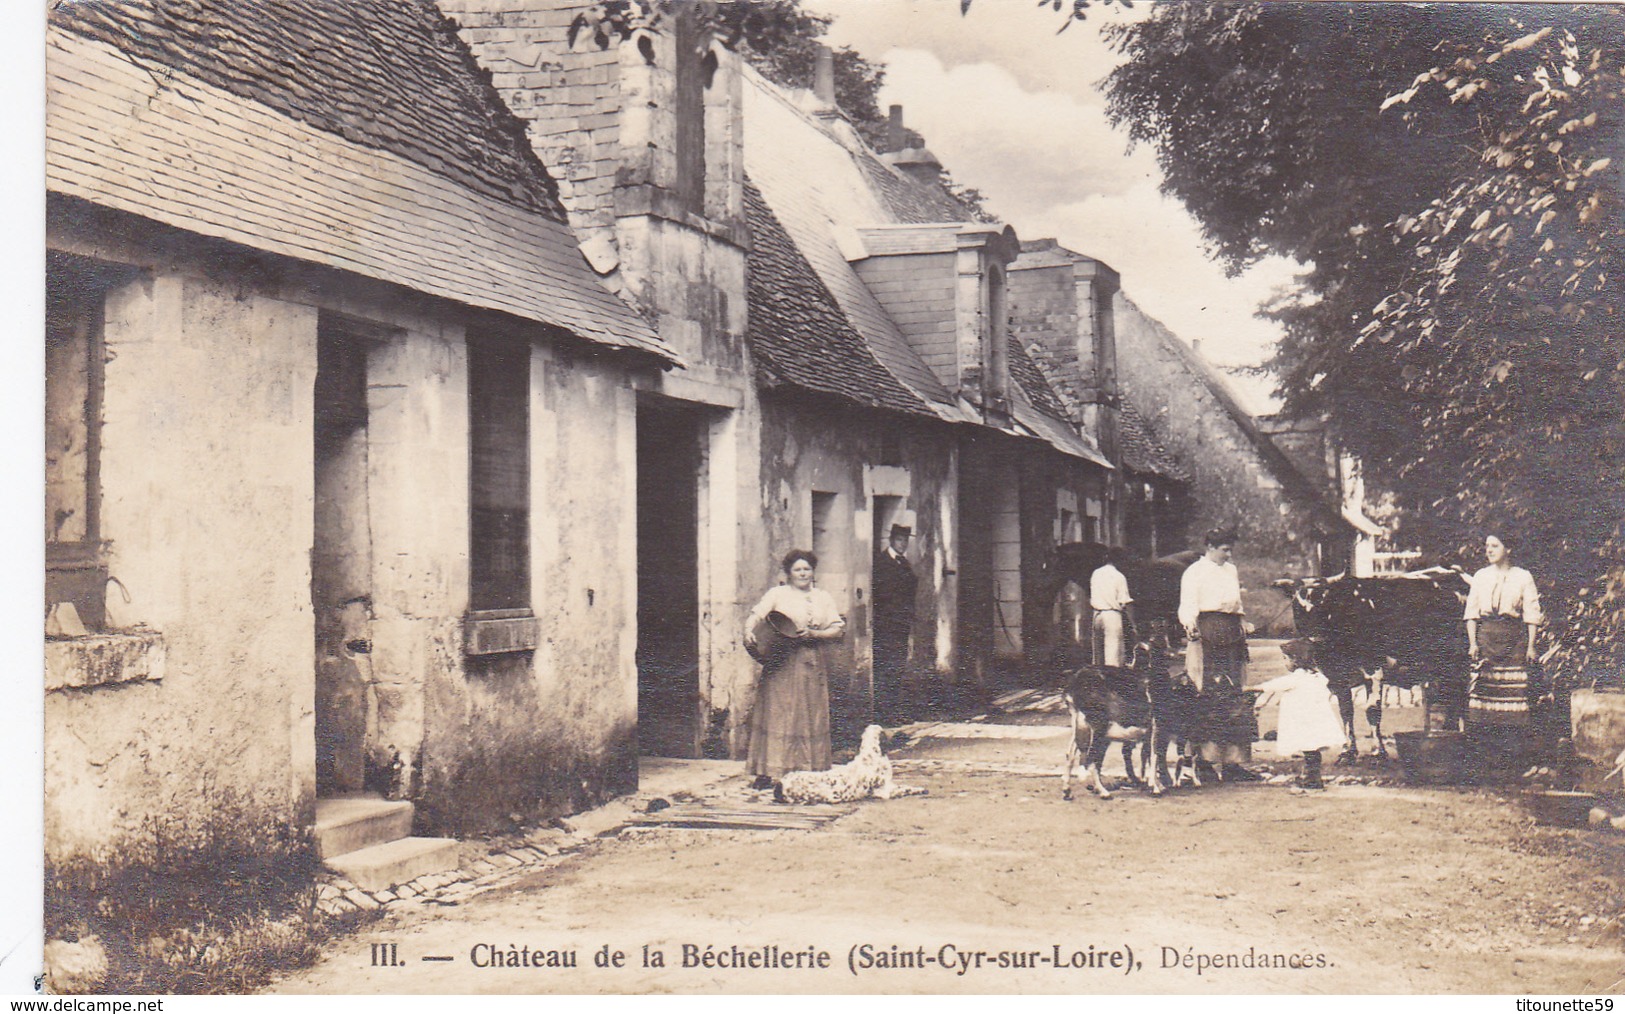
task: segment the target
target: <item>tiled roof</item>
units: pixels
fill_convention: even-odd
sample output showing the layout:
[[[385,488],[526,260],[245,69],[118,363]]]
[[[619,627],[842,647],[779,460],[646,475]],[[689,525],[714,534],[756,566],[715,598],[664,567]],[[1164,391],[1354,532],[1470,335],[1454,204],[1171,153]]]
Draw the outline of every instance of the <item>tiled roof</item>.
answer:
[[[843,229],[853,233],[858,225],[887,221],[888,214],[855,165],[851,153],[791,103],[781,91],[746,66],[744,100],[747,127],[744,132],[745,168],[780,224],[885,369],[947,420],[970,422],[974,419],[908,344],[907,339],[848,261],[837,237]]]
[[[1003,226],[975,224],[971,212],[940,187],[925,187],[885,163],[859,142],[841,140],[832,128],[820,124],[775,87],[747,69],[745,152],[747,169],[789,239],[817,273],[833,300],[885,370],[947,420],[982,423],[973,407],[947,390],[909,345],[901,330],[851,265],[843,241],[869,252],[869,244],[906,243],[912,251],[920,240],[932,249],[954,250],[958,234],[968,228],[1002,232]],[[1059,400],[1019,341],[1012,338],[1009,347],[1012,413],[1020,417],[1010,431],[1041,438],[1063,452],[1108,465],[1091,441],[1072,427]],[[924,225],[923,231],[891,228],[902,225]]]
[[[51,24],[112,44],[130,56],[176,70],[361,145],[389,151],[496,198],[564,221],[555,186],[520,139],[523,131],[473,71],[468,51],[457,43],[453,29],[428,0],[368,0],[358,3],[312,0],[76,0],[51,5]]]
[[[1012,332],[1007,339],[1007,357],[1010,375],[1021,387],[1031,400],[1035,408],[1059,420],[1066,420],[1069,416],[1038,366],[1016,335]]]
[[[854,152],[854,158],[874,189],[881,197],[897,220],[908,223],[967,222],[975,220],[974,211],[951,195],[942,186],[923,184],[866,150]]]
[[[1125,399],[1121,404],[1118,419],[1119,444],[1124,464],[1129,470],[1143,474],[1155,475],[1181,482],[1190,482],[1191,473],[1169,454],[1131,403]]]
[[[1019,385],[1011,390],[1010,411],[1012,419],[1017,426],[1016,432],[1037,437],[1064,454],[1084,459],[1107,468],[1114,467],[1109,459],[1100,452],[1093,439],[1068,422],[1034,408],[1023,389]]]
[[[860,404],[931,416],[936,414],[898,382],[878,361],[768,206],[757,187],[747,179],[745,193],[747,218],[753,245],[746,266],[749,304],[747,341],[759,362],[776,378],[804,389],[837,395]]]
[[[676,358],[645,321],[604,287],[586,264],[543,170],[514,131],[460,43],[432,7],[416,0],[234,2],[230,0],[85,0],[52,8],[47,57],[47,189],[217,239],[371,277],[451,300],[561,327],[587,339]]]

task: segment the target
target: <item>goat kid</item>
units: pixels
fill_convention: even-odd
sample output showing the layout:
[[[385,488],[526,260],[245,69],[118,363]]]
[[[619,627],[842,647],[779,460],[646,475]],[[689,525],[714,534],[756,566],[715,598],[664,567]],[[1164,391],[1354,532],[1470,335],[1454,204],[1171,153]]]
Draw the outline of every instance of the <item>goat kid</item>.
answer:
[[[1113,798],[1101,780],[1100,767],[1111,742],[1123,743],[1126,768],[1132,781],[1137,782],[1131,755],[1132,745],[1156,738],[1151,697],[1147,687],[1149,644],[1142,642],[1136,646],[1133,666],[1126,668],[1083,666],[1070,671],[1066,693],[1071,729],[1063,774],[1063,798],[1072,799],[1071,778],[1081,762],[1080,778],[1101,799]],[[1151,795],[1160,796],[1165,788],[1165,765],[1153,765],[1149,773]]]
[[[1198,711],[1199,694],[1189,676],[1172,677],[1165,665],[1152,669],[1147,675],[1147,688],[1152,710],[1152,734],[1141,741],[1139,778],[1135,776],[1130,760],[1131,744],[1124,744],[1125,766],[1135,784],[1144,785],[1146,774],[1153,773],[1167,787],[1189,786],[1200,788],[1202,784],[1194,754],[1194,745],[1188,740],[1187,733]],[[1167,765],[1168,746],[1174,746],[1176,762],[1171,774]]]

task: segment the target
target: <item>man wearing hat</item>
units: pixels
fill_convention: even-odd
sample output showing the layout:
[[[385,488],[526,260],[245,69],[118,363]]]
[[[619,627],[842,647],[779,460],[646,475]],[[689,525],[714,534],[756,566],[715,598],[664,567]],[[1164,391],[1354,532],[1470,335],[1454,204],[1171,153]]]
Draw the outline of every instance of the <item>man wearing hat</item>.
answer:
[[[873,674],[876,718],[884,721],[904,719],[904,685],[918,580],[905,554],[912,534],[910,526],[895,524],[891,527],[887,545],[876,557],[873,569]]]

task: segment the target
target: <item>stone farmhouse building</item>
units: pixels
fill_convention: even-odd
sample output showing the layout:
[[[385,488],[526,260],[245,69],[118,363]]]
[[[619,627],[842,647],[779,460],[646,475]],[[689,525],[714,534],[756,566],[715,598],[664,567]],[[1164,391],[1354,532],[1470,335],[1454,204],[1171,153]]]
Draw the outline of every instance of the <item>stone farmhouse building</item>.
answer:
[[[743,619],[792,546],[819,552],[819,582],[845,609],[851,634],[831,699],[839,735],[872,718],[872,560],[893,523],[910,526],[919,587],[910,656],[916,697],[981,693],[1046,656],[1054,624],[1047,595],[1059,545],[1108,541],[1154,555],[1185,548],[1200,470],[1161,442],[1158,413],[1135,401],[1117,275],[1097,260],[976,218],[943,188],[934,156],[904,131],[886,153],[870,149],[836,108],[827,67],[812,91],[783,90],[744,65],[687,5],[647,23],[587,24],[586,0],[384,0],[376,2],[124,0],[53,8],[48,35],[48,182],[46,786],[48,855],[54,862],[130,851],[163,827],[202,828],[225,806],[267,825],[309,829],[358,796],[380,801],[400,830],[460,834],[583,809],[635,788],[639,755],[742,757],[757,671],[738,643]]]
[[[227,807],[265,821],[309,827],[319,798],[363,791],[416,803],[420,824],[456,830],[527,805],[581,808],[636,784],[635,579],[636,396],[681,357],[587,268],[548,174],[434,9],[418,4],[154,3],[55,6],[48,35],[47,595],[58,633],[46,643],[46,835],[53,858],[123,851],[159,819],[184,831]]]
[[[1357,549],[1364,557],[1380,529],[1360,512],[1358,497],[1320,433],[1253,416],[1241,404],[1215,368],[1194,348],[1120,293],[1116,297],[1115,316],[1120,337],[1119,360],[1124,399],[1189,479],[1188,500],[1180,512],[1189,548],[1199,548],[1204,531],[1227,526],[1239,532],[1236,561],[1242,580],[1244,608],[1262,634],[1283,635],[1293,629],[1289,600],[1269,584],[1280,578],[1332,575],[1355,567]]]

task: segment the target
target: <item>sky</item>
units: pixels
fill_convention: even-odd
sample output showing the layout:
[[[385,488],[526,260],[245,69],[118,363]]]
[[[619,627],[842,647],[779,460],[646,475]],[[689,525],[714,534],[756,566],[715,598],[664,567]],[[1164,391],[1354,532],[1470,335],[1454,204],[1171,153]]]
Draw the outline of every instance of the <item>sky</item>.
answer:
[[[1259,364],[1270,356],[1281,332],[1254,313],[1279,287],[1289,287],[1299,266],[1285,259],[1269,258],[1233,279],[1205,255],[1199,228],[1179,202],[1158,193],[1162,177],[1149,146],[1129,152],[1127,135],[1109,124],[1099,83],[1121,59],[1102,36],[1102,26],[1148,15],[1150,5],[1091,7],[1087,20],[1058,33],[1066,15],[1028,0],[975,0],[962,17],[959,0],[806,0],[807,8],[835,17],[825,41],[852,49],[887,68],[880,105],[902,104],[906,126],[919,132],[956,181],[984,193],[990,210],[1025,239],[1052,237],[1119,270],[1124,293],[1186,341],[1200,341],[1202,354],[1222,369]],[[1232,385],[1253,412],[1273,411],[1272,380],[1231,374]]]

